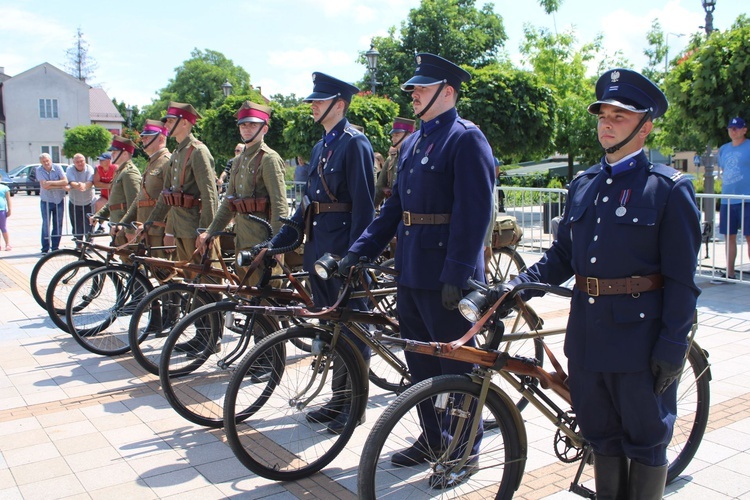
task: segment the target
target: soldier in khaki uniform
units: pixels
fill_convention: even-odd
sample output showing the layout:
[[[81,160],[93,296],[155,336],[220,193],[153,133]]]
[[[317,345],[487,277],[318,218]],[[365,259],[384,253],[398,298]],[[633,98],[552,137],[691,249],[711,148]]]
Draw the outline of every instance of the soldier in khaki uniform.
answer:
[[[234,162],[225,198],[207,232],[199,236],[198,244],[203,245],[209,233],[223,230],[231,219],[235,218],[235,247],[237,251],[246,250],[263,241],[267,237],[265,228],[247,218],[246,213],[268,220],[271,224],[275,235],[281,227],[280,217],[288,217],[288,208],[285,185],[285,164],[280,156],[265,144],[264,137],[268,131],[268,122],[272,108],[245,100],[237,114],[239,131],[245,146],[243,151]],[[256,275],[249,279],[251,284],[255,284],[260,277]]]
[[[146,120],[141,135],[142,148],[149,156],[148,164],[143,174],[139,193],[136,199],[129,207],[127,212],[120,221],[126,223],[136,221],[142,222],[148,220],[157,202],[158,197],[163,189],[164,179],[171,156],[166,146],[167,130],[160,121],[152,120]],[[147,240],[150,247],[162,246],[165,231],[164,227],[152,226],[149,230]],[[163,257],[159,251],[151,254],[156,257]]]
[[[391,137],[392,146],[389,150],[389,153],[384,166],[378,174],[375,187],[375,194],[374,203],[375,207],[379,207],[386,198],[390,197],[392,188],[395,183],[396,177],[396,172],[402,142],[415,130],[415,120],[398,117],[394,121],[392,129],[390,133]]]
[[[164,222],[169,214],[170,229],[174,232],[165,232],[164,245],[177,245],[177,260],[190,260],[196,248],[196,228],[207,228],[215,217],[218,201],[213,157],[207,147],[193,136],[192,129],[200,115],[190,104],[171,102],[163,120],[170,135],[176,139],[178,145],[171,158],[164,180],[164,187],[148,220]],[[196,256],[193,261],[198,263],[200,259]]]
[[[136,145],[132,140],[119,136],[115,136],[109,149],[113,153],[112,163],[119,165],[112,182],[107,204],[95,214],[99,217],[108,217],[111,223],[121,222],[129,206],[137,197],[141,180],[141,173],[131,160],[135,150]],[[124,245],[127,241],[126,232],[115,229],[115,245]]]

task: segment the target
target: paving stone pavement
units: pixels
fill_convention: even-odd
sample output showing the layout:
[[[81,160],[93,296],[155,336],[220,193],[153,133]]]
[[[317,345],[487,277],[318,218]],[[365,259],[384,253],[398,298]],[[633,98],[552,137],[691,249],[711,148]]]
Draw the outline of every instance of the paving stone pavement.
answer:
[[[185,421],[172,410],[160,392],[158,378],[146,374],[129,355],[107,358],[84,351],[68,334],[57,330],[29,293],[28,276],[39,255],[39,197],[20,194],[13,198],[14,212],[8,222],[14,250],[0,253],[0,499],[103,498],[253,498],[356,498],[356,470],[363,443],[379,412],[394,396],[380,393],[370,400],[367,422],[357,429],[346,450],[321,473],[300,481],[279,483],[253,475],[236,460],[220,430],[203,428]],[[691,499],[750,498],[750,390],[747,383],[750,369],[750,286],[741,284],[714,285],[700,278],[698,343],[709,352],[713,379],[711,383],[711,414],[707,432],[696,456],[681,477],[667,488],[667,498]],[[566,491],[578,465],[558,462],[552,450],[553,427],[534,408],[524,409],[530,449],[526,472],[516,499],[555,499],[580,498]],[[545,319],[563,322],[567,313],[565,300],[544,298],[533,304]],[[583,481],[593,488],[589,467]],[[63,246],[72,246],[70,239],[65,237]],[[528,262],[537,257],[525,254]],[[559,341],[552,346],[559,352]]]

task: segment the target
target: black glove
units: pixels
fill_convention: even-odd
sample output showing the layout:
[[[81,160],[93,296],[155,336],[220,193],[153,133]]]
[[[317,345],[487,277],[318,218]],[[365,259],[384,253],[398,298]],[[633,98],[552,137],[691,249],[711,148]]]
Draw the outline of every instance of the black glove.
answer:
[[[487,292],[488,302],[490,306],[494,305],[504,294],[511,292],[514,288],[514,286],[507,282],[496,285]],[[515,301],[506,299],[498,308],[496,312],[497,317],[502,318],[507,317],[515,304]]]
[[[651,370],[655,380],[654,385],[654,390],[655,394],[660,395],[664,393],[667,389],[681,374],[683,369],[682,365],[675,365],[655,358],[651,358]]]
[[[445,309],[449,310],[453,310],[457,308],[458,304],[463,297],[462,290],[458,286],[445,283],[442,288],[442,304]]]
[[[359,262],[360,258],[358,255],[352,252],[348,252],[338,263],[338,272],[343,276],[348,276],[351,268]]]

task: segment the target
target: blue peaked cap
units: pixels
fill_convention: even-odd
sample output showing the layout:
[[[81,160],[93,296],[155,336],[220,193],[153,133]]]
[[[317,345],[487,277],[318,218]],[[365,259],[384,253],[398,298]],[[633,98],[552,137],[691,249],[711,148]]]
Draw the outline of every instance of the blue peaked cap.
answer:
[[[639,73],[628,69],[617,68],[608,71],[601,75],[596,84],[596,95],[597,101],[588,106],[588,112],[592,114],[598,114],[601,104],[610,104],[633,112],[642,113],[651,112],[652,118],[657,118],[663,115],[668,107],[668,101],[663,92],[650,80]]]
[[[315,100],[328,100],[339,97],[350,103],[353,95],[357,94],[360,90],[355,86],[320,72],[314,72],[312,75],[313,85],[313,93],[304,99],[304,102],[309,102]]]
[[[416,68],[413,77],[401,85],[401,89],[408,92],[412,92],[415,86],[428,86],[440,83],[444,81],[455,89],[460,90],[462,82],[467,82],[471,79],[471,75],[466,71],[455,64],[439,56],[428,53],[421,53],[416,55]]]

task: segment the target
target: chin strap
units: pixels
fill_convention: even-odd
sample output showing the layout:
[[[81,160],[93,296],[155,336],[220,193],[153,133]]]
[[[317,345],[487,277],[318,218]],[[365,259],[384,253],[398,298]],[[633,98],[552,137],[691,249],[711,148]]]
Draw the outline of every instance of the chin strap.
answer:
[[[118,150],[117,157],[112,159],[111,163],[116,164],[119,166],[119,160],[121,156],[123,151],[122,150]]]
[[[150,147],[150,145],[154,143],[159,136],[159,134],[157,134],[153,136],[153,137],[149,142],[141,147],[141,149],[145,152],[148,147]]]
[[[422,115],[428,111],[435,102],[437,98],[448,82],[444,79],[440,84],[437,90],[430,101],[424,109],[420,112],[414,115],[418,118],[421,118]]]
[[[244,139],[242,139],[244,144],[246,144],[246,145],[250,143],[259,135],[263,128],[263,126],[259,127],[255,134],[250,138],[246,140]],[[265,122],[264,125],[265,127]]]
[[[403,134],[401,138],[394,144],[392,144],[392,147],[397,148],[410,134],[408,133],[404,134]]]
[[[650,110],[645,113],[643,117],[635,128],[628,137],[619,143],[614,146],[605,149],[605,153],[611,154],[617,151],[633,139],[642,127],[651,116],[651,112]]]
[[[182,119],[182,117],[180,116],[178,116],[172,128],[169,130],[168,135],[169,136],[173,136],[173,134],[176,128]]]
[[[330,100],[332,101],[331,102],[325,112],[321,115],[320,119],[316,120],[315,123],[320,123],[324,120],[331,110],[333,106],[339,98],[340,94]]]

